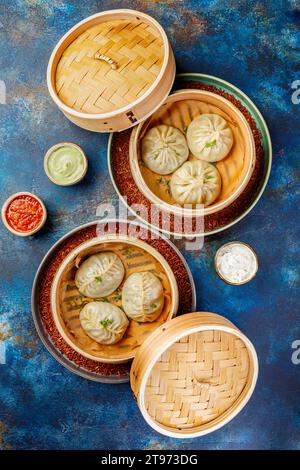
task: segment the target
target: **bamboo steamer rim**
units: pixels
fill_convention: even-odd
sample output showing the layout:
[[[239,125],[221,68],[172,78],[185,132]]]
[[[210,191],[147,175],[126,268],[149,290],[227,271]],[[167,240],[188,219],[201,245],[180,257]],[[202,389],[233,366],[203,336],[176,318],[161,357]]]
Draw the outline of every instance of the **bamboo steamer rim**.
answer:
[[[197,96],[207,96],[211,98],[215,98],[230,109],[238,118],[239,122],[244,126],[244,131],[248,136],[248,142],[250,153],[250,157],[247,170],[242,182],[228,198],[199,209],[192,209],[180,207],[175,204],[173,205],[164,201],[154,194],[148,186],[143,178],[139,163],[138,151],[140,136],[147,121],[145,120],[139,123],[133,130],[130,139],[130,155],[129,153],[131,171],[136,185],[149,201],[162,209],[179,216],[196,217],[202,217],[219,211],[225,208],[237,199],[246,187],[250,179],[254,169],[256,158],[255,144],[253,135],[250,127],[244,115],[230,101],[223,97],[214,93],[205,90],[185,89],[177,90],[169,95],[163,104],[167,104],[185,99],[196,99]]]
[[[83,349],[79,348],[70,338],[66,333],[64,328],[61,323],[60,318],[60,314],[57,307],[57,292],[61,278],[69,263],[73,261],[82,251],[98,244],[110,242],[122,242],[134,245],[144,250],[154,257],[161,265],[167,276],[170,286],[172,299],[171,306],[167,321],[170,321],[171,318],[176,315],[179,303],[179,296],[177,282],[172,270],[163,256],[154,248],[138,238],[118,234],[116,235],[111,234],[106,236],[97,237],[82,243],[68,254],[61,264],[54,277],[51,289],[51,306],[54,322],[59,332],[68,345],[74,349],[75,351],[89,359],[99,362],[112,363],[118,363],[127,362],[135,357],[136,350],[124,358],[120,359],[110,359],[106,357],[95,356],[90,354]]]
[[[82,20],[72,27],[60,40],[55,47],[50,57],[47,69],[47,84],[49,92],[53,100],[56,104],[63,112],[68,113],[74,117],[93,120],[96,119],[108,119],[131,110],[133,106],[137,105],[147,98],[155,89],[157,85],[161,80],[167,66],[171,52],[169,42],[166,33],[160,24],[151,16],[139,11],[130,9],[117,9],[113,10],[109,10],[94,14]],[[57,53],[66,41],[65,50],[73,41],[68,42],[69,37],[78,30],[80,30],[76,38],[86,30],[82,27],[97,18],[104,18],[109,15],[113,15],[122,17],[124,15],[131,15],[143,20],[148,24],[152,24],[157,29],[163,40],[164,53],[163,62],[159,73],[154,81],[144,94],[131,103],[123,107],[119,108],[107,113],[83,113],[75,110],[67,105],[58,97],[55,86],[52,79],[53,65],[55,61]]]
[[[203,436],[220,428],[230,421],[242,410],[249,400],[255,388],[257,380],[259,368],[257,354],[252,342],[231,322],[222,316],[211,312],[193,312],[173,319],[166,325],[162,325],[150,335],[142,345],[137,353],[132,365],[130,373],[130,384],[141,412],[146,422],[159,433],[170,437],[183,439]],[[216,418],[202,425],[177,431],[173,428],[169,427],[158,422],[149,414],[145,406],[145,388],[153,368],[157,361],[164,352],[175,343],[186,336],[199,332],[211,330],[223,331],[238,338],[243,342],[247,349],[249,358],[249,369],[248,378],[244,388],[233,404]],[[178,334],[177,329],[181,330]]]

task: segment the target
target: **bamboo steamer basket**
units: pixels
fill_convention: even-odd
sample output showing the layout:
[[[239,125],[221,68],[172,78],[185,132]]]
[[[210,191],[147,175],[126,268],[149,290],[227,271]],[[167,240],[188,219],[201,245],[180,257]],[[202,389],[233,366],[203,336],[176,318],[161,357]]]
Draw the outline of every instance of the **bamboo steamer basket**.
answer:
[[[139,189],[149,201],[164,210],[179,216],[196,217],[212,214],[223,209],[234,202],[240,195],[246,187],[253,173],[256,157],[254,139],[250,127],[242,113],[228,100],[217,94],[202,90],[179,90],[168,97],[162,107],[148,119],[136,127],[131,133],[129,156],[132,175]],[[141,142],[147,131],[152,127],[162,124],[173,126],[185,133],[187,127],[193,119],[204,113],[214,113],[223,117],[228,123],[232,130],[234,137],[234,144],[227,157],[215,164],[221,176],[222,184],[220,195],[213,204],[206,207],[192,208],[181,208],[171,196],[168,185],[172,175],[158,175],[143,165],[140,147]],[[197,160],[190,151],[188,160]]]
[[[120,131],[132,127],[152,114],[164,101],[171,89],[175,75],[175,63],[174,56],[165,32],[158,22],[145,13],[127,9],[116,9],[95,14],[78,23],[63,36],[54,49],[50,58],[47,71],[47,84],[52,99],[68,119],[80,127],[91,131],[100,132]]]
[[[142,240],[124,235],[116,235],[112,234],[94,238],[81,244],[66,256],[55,275],[51,289],[51,308],[55,324],[63,339],[76,351],[86,357],[95,361],[110,363],[120,363],[129,361],[135,356],[136,352],[145,339],[157,328],[177,314],[179,300],[177,283],[174,275],[169,265],[162,255],[151,246]],[[164,290],[164,306],[161,314],[155,321],[142,323],[131,320],[123,338],[115,344],[109,345],[99,344],[88,336],[81,327],[79,314],[84,305],[93,300],[109,302],[122,308],[121,296],[123,283],[130,274],[143,271],[155,271],[162,283]],[[101,299],[95,299],[84,297],[77,289],[74,280],[77,268],[83,260],[94,254],[106,251],[113,251],[120,257],[125,269],[125,275],[120,287],[110,295]]]
[[[258,360],[254,347],[247,337],[234,326],[230,321],[219,315],[207,312],[198,312],[180,316],[157,329],[143,344],[136,355],[131,368],[131,387],[141,412],[147,423],[159,433],[176,438],[187,438],[198,437],[214,431],[223,426],[236,416],[248,402],[254,390],[258,373]]]

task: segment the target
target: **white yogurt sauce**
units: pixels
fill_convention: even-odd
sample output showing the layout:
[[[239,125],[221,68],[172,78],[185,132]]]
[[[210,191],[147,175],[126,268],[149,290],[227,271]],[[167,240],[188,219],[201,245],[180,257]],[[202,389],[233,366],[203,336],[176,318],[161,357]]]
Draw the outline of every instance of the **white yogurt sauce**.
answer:
[[[232,242],[232,243],[224,245],[217,251],[216,258],[216,268],[218,273],[224,280],[234,284],[242,284],[251,280],[254,276],[258,268],[258,264],[257,259],[252,249],[245,244],[237,242]]]

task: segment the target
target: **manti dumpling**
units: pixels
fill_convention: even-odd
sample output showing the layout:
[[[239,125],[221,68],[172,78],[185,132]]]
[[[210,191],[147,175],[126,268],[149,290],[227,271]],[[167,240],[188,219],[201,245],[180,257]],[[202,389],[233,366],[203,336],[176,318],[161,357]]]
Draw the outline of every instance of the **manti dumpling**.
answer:
[[[159,125],[150,129],[146,134],[142,140],[141,151],[142,149],[142,159],[145,165],[152,171],[158,174],[164,175],[172,173],[188,159],[189,151],[185,136],[180,130],[174,127],[165,125]]]
[[[102,252],[91,256],[82,263],[76,273],[75,278],[75,284],[82,295],[92,298],[100,298],[109,295],[119,287],[123,279],[125,271],[122,261],[114,252]]]
[[[151,322],[157,319],[163,310],[164,300],[163,286],[159,278],[150,271],[143,272],[139,272],[129,275],[123,286],[122,295],[122,305],[125,312],[129,318],[138,322]]]
[[[219,172],[215,166],[204,161],[198,160],[185,162],[172,176],[170,183],[170,187],[171,193],[176,202],[182,206],[189,204],[193,205],[200,204],[207,206],[213,203],[220,193],[221,187],[221,178]]]
[[[124,312],[118,307],[107,302],[95,301],[85,305],[80,312],[80,322],[83,329],[88,336],[97,342],[103,344],[113,344],[119,341],[123,336],[129,324],[129,322]]]
[[[202,114],[193,120],[188,127],[187,132],[187,140],[190,150],[195,157],[210,162],[215,162],[221,160],[227,156],[233,144],[233,133],[226,120],[217,114]]]

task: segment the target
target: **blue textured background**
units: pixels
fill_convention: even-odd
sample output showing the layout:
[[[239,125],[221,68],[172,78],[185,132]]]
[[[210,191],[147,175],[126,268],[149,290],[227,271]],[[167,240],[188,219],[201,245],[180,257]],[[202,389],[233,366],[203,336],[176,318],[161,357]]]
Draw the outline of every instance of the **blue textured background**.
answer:
[[[49,210],[49,221],[43,233],[31,239],[21,239],[13,236],[0,225],[0,248],[1,252],[0,339],[4,340],[7,356],[6,365],[0,365],[0,448],[31,449],[118,449],[138,448],[207,449],[300,448],[300,367],[291,363],[291,342],[300,337],[299,292],[299,167],[300,156],[299,133],[299,106],[291,103],[291,83],[300,77],[300,6],[298,1],[195,1],[76,1],[46,0],[5,1],[0,0],[0,80],[4,80],[7,87],[7,106],[0,105],[0,204],[10,194],[20,190],[29,190],[41,196]],[[106,161],[107,135],[96,135],[75,127],[59,111],[49,97],[45,81],[47,62],[52,49],[60,37],[74,24],[90,14],[119,6],[130,7],[150,13],[165,27],[173,46],[179,72],[193,71],[219,76],[241,88],[260,108],[270,128],[274,151],[274,161],[270,181],[260,202],[248,216],[235,227],[213,238],[207,239],[202,254],[184,253],[191,267],[197,285],[198,309],[217,312],[226,316],[238,325],[253,341],[259,355],[260,373],[256,390],[247,407],[227,426],[212,434],[199,439],[180,441],[161,436],[146,425],[133,399],[128,385],[114,386],[93,383],[71,374],[57,363],[42,346],[34,329],[30,309],[30,291],[35,272],[46,250],[61,236],[78,225],[94,219],[97,204],[101,201],[117,200],[108,173]],[[260,267],[256,280],[243,287],[230,287],[217,278],[213,268],[213,255],[220,244],[234,239],[243,240],[253,245],[259,255]],[[62,140],[74,141],[83,146],[89,158],[89,172],[83,183],[73,188],[59,188],[47,180],[43,170],[43,156],[48,147]]]

